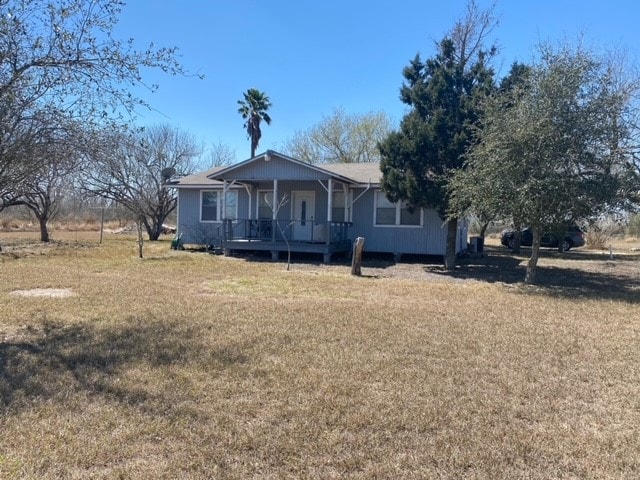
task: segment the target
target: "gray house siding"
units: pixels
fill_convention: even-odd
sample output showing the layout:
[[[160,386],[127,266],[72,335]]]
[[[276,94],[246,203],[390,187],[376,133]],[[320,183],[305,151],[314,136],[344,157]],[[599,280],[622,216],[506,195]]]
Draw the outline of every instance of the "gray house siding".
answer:
[[[356,200],[352,206],[352,226],[349,233],[351,241],[359,236],[366,238],[365,251],[410,254],[442,255],[446,247],[446,226],[434,209],[423,210],[422,227],[396,226],[374,226],[375,187],[367,190],[363,188],[352,189],[351,197]],[[183,243],[203,245],[219,244],[222,233],[222,222],[200,222],[201,191],[210,189],[179,189],[178,228]],[[278,199],[286,198],[278,213],[278,220],[291,220],[292,210],[291,199],[294,191],[313,191],[315,195],[315,203],[313,212],[308,212],[315,222],[322,223],[327,221],[327,207],[328,191],[317,181],[282,181],[278,181]],[[238,196],[238,219],[249,219],[249,201],[251,201],[251,218],[257,218],[257,192],[271,191],[274,186],[272,181],[254,183],[250,198],[246,188],[237,188]],[[461,221],[457,250],[466,248],[466,224]]]
[[[214,188],[209,189],[205,188],[202,189],[179,189],[178,194],[178,233],[181,237],[182,242],[186,244],[209,245],[219,244],[222,233],[222,222],[201,222],[201,192],[208,190],[217,190]],[[238,189],[238,216],[247,209],[247,200],[246,191]]]
[[[326,221],[326,213],[327,192],[318,181],[297,181],[279,180],[277,187],[279,200],[282,204],[278,214],[278,219],[291,219],[291,206],[293,192],[298,191],[313,191],[315,195],[315,207],[311,215],[316,220]],[[256,205],[258,192],[273,191],[273,182],[259,182],[254,185],[251,196],[252,208],[252,217],[256,219]],[[248,208],[239,213],[239,218],[248,218]],[[247,192],[243,189],[242,194],[248,198]]]
[[[446,248],[446,238],[447,230],[445,224],[436,211],[432,209],[423,210],[422,227],[396,226],[374,226],[375,188],[369,188],[353,205],[353,238],[360,236],[365,238],[365,251],[433,255],[442,255]],[[352,196],[355,199],[364,192],[364,189],[355,189]],[[466,226],[463,225],[464,231],[459,235],[459,239],[466,236]],[[462,243],[458,239],[458,252]],[[466,247],[466,240],[462,246]]]
[[[184,225],[189,225],[195,223],[199,223],[200,193],[200,189],[178,189],[178,223],[179,221],[178,229],[181,230]]]
[[[283,178],[302,180],[329,179],[329,175],[308,167],[307,165],[287,161],[278,157],[275,157],[268,161],[261,159],[244,165],[240,165],[236,168],[232,169],[225,177],[229,179],[250,180],[262,180],[285,179]]]
[[[446,249],[447,226],[433,209],[421,211],[421,225],[375,225],[376,199],[380,202],[377,214],[387,222],[393,223],[394,207],[385,203],[376,193],[379,189],[379,168],[375,165],[336,165],[325,168],[309,165],[280,155],[268,153],[233,166],[186,177],[182,183],[178,183],[178,230],[184,244],[220,245],[222,240],[239,248],[240,242],[247,241],[246,246],[259,246],[258,241],[266,240],[262,230],[256,235],[254,226],[264,224],[254,219],[272,217],[270,210],[263,202],[261,216],[258,207],[259,194],[268,192],[268,203],[274,202],[272,192],[277,184],[277,220],[285,221],[277,227],[287,229],[286,234],[273,228],[265,248],[279,249],[276,242],[285,238],[298,242],[301,251],[310,244],[324,243],[322,232],[328,246],[339,244],[348,250],[350,241],[359,236],[366,238],[365,251],[410,254],[443,255]],[[238,194],[236,221],[231,224],[220,221],[201,222],[201,208],[202,190],[222,190],[222,182]],[[344,185],[349,185],[348,199],[351,203],[344,219],[352,224],[339,223],[343,218],[339,209],[344,205],[333,205],[334,218],[332,224],[328,225],[328,188],[330,178],[335,192],[344,192]],[[415,213],[396,206],[395,217],[397,223],[416,223]],[[457,239],[457,252],[466,248],[467,226],[461,221]],[[223,219],[219,200],[217,206],[212,202],[206,211],[209,218]],[[294,218],[293,208],[298,208],[298,218]],[[313,196],[300,194],[295,192],[313,192]],[[298,221],[304,216],[307,222]],[[311,229],[308,223],[313,218]],[[339,238],[333,236],[337,231]]]

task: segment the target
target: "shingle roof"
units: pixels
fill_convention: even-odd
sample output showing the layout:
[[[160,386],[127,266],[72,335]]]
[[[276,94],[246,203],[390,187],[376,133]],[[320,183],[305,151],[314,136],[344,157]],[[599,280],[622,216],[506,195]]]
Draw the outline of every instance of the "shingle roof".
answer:
[[[376,184],[380,183],[382,173],[378,162],[373,162],[371,163],[346,163],[324,164],[318,165],[319,167],[336,174],[346,177],[355,181],[355,182],[364,184],[369,183]]]
[[[323,169],[338,176],[344,177],[360,184],[379,184],[382,176],[378,162],[373,163],[350,163],[318,164],[313,167]],[[205,171],[197,173],[173,180],[169,181],[166,185],[186,188],[190,187],[194,188],[201,187],[222,187],[222,182],[217,180],[213,180],[208,177],[230,167],[214,167]]]
[[[183,187],[215,186],[218,186],[222,187],[222,182],[208,178],[208,176],[213,174],[227,167],[214,167],[207,170],[166,182],[169,185],[173,185]]]

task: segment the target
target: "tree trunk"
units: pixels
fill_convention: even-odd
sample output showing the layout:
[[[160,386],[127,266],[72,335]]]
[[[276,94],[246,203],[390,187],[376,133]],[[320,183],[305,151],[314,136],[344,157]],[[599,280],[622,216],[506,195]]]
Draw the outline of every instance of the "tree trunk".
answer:
[[[39,224],[40,230],[40,238],[41,242],[50,242],[50,238],[47,225],[48,221],[47,217],[39,216],[38,217]]]
[[[458,220],[458,218],[447,220],[447,228],[446,249],[444,258],[444,262],[445,270],[452,270],[455,268],[456,260],[456,247]]]
[[[144,244],[143,231],[143,227],[142,222],[140,219],[137,223],[138,242],[138,246],[139,258],[142,259],[143,257],[143,248]]]
[[[143,220],[144,228],[146,230],[148,237],[150,241],[157,241],[161,235],[162,225],[162,221],[157,220],[152,220],[153,224],[149,222],[148,218],[145,217]]]
[[[520,254],[521,252],[521,244],[522,234],[519,228],[514,233],[513,241],[513,245],[512,252],[515,254]]]
[[[152,241],[158,241],[161,234],[162,225],[160,223],[159,225],[155,225],[151,226],[148,232],[149,240]]]
[[[531,256],[528,262],[527,267],[525,278],[525,283],[529,284],[533,284],[536,282],[537,270],[537,265],[539,257],[540,243],[540,230],[537,228],[533,228],[532,231],[533,238],[532,241],[532,251]]]
[[[255,112],[253,112],[249,120],[250,124],[250,129],[251,151],[251,158],[255,157],[255,154],[261,137],[260,124],[261,119],[259,115]]]
[[[361,276],[362,253],[364,248],[365,238],[361,237],[357,237],[354,243],[353,248],[352,259],[351,274],[357,276]]]
[[[485,223],[481,225],[481,230],[480,228],[479,236],[483,239],[485,239],[487,230],[489,225],[490,225],[491,221],[487,222],[485,222]]]

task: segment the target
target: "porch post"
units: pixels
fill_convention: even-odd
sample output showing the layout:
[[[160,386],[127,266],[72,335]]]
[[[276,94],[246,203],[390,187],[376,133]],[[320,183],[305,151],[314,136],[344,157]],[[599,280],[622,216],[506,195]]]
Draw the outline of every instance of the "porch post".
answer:
[[[274,178],[273,185],[273,189],[272,210],[272,219],[275,220],[277,219],[278,209],[278,180]]]
[[[272,218],[272,241],[275,245],[276,235],[276,229],[277,215],[279,210],[278,205],[278,180],[274,179],[273,183]],[[279,253],[276,249],[270,253],[272,253],[272,259],[277,260]]]
[[[333,179],[329,178],[327,186],[328,197],[327,208],[327,214],[326,233],[326,237],[325,241],[326,245],[330,245],[332,236],[332,220],[333,198]],[[329,263],[330,259],[330,254],[324,256],[325,263]]]
[[[223,180],[223,194],[221,210],[221,219],[223,223],[226,218],[226,210],[227,198],[228,184],[226,180]]]
[[[248,219],[252,219],[252,199],[253,189],[254,189],[252,185],[245,184],[245,189],[248,195]]]
[[[347,184],[343,184],[342,187],[343,187],[344,197],[344,222],[349,222],[351,219],[351,210],[349,207],[349,190]]]
[[[328,192],[327,213],[327,220],[329,223],[332,222],[332,216],[333,200],[332,196],[333,188],[333,180],[329,178],[328,183]]]

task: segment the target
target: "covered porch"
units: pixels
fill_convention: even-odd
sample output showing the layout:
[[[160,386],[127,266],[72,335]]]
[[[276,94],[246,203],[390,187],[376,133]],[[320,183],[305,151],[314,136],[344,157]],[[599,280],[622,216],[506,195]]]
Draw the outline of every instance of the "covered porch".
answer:
[[[315,253],[322,254],[325,262],[329,262],[332,254],[350,251],[351,211],[350,187],[354,182],[349,178],[268,150],[266,153],[219,171],[208,177],[221,183],[220,214],[222,225],[221,245],[225,253],[246,250],[270,251],[274,260],[283,251]]]
[[[351,242],[349,238],[349,222],[318,221],[301,219],[293,220],[281,219],[258,219],[224,220],[221,238],[221,245],[226,256],[235,251],[269,251],[274,260],[278,259],[280,252],[292,252],[322,254],[324,263],[330,262],[332,254],[349,252],[351,248]]]

